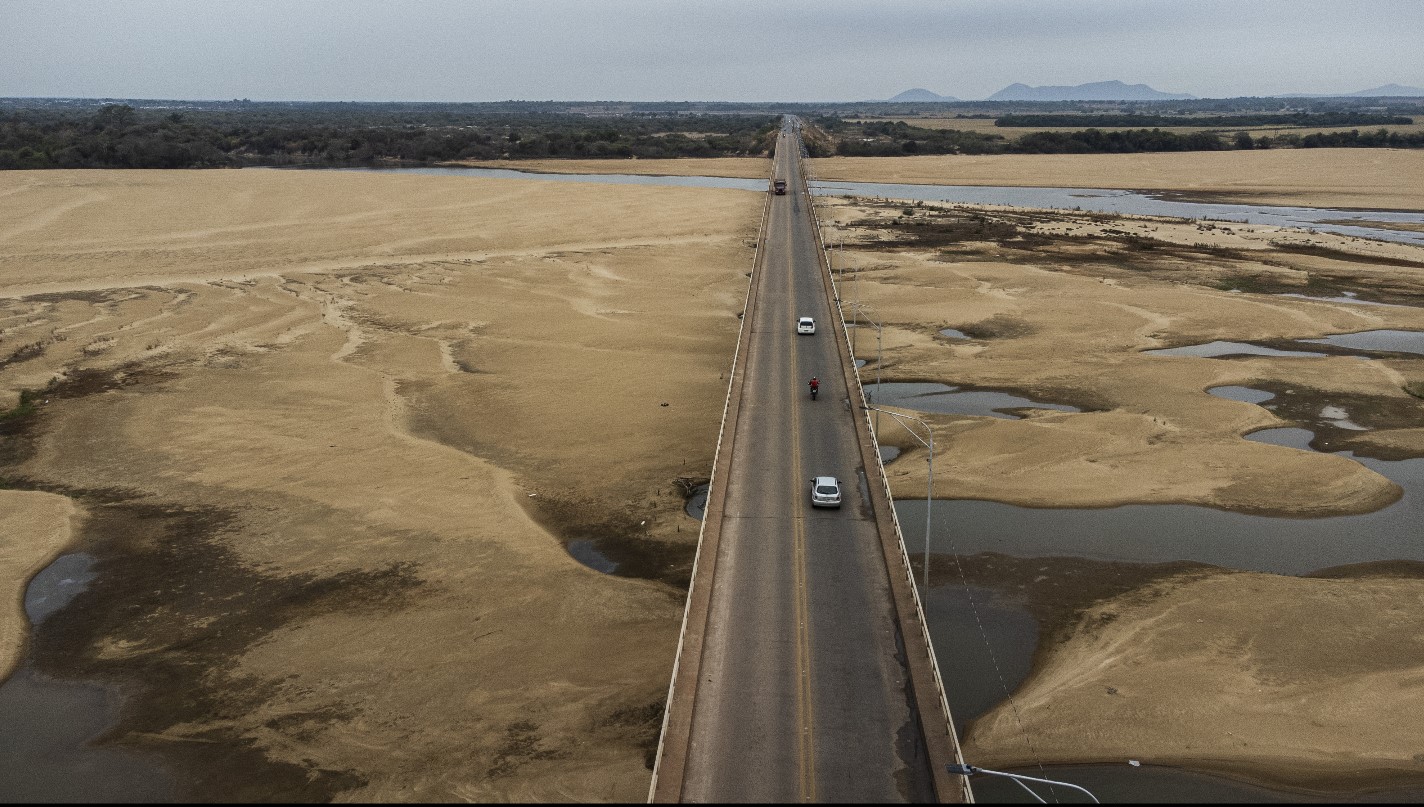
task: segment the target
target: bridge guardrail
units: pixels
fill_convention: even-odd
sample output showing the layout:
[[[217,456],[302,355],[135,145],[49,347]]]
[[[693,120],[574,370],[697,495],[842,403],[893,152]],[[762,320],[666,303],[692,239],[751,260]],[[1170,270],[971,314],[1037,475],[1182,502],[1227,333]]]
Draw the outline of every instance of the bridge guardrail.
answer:
[[[903,572],[903,581],[913,603],[915,620],[918,624],[928,654],[930,671],[938,699],[945,718],[945,729],[952,747],[954,761],[961,765],[965,762],[953,725],[944,685],[918,588],[915,584],[901,525],[893,505],[894,500],[878,447],[878,439],[865,395],[859,369],[854,363],[854,345],[839,305],[834,305],[835,313],[840,321],[840,328],[860,405],[860,413],[872,442],[871,450],[864,453],[873,454],[881,485],[886,499]],[[819,253],[818,260],[834,301],[841,300],[839,289],[826,258],[826,248],[814,199],[811,193],[809,171],[803,167],[801,174],[801,184],[809,205]],[[944,770],[935,770],[936,794],[945,802],[951,792],[957,792],[963,802],[973,803],[973,795],[966,777],[949,777]]]
[[[678,681],[683,678],[683,698],[694,698],[712,579],[715,569],[717,540],[710,548],[706,540],[709,523],[720,532],[720,503],[714,520],[714,496],[725,498],[725,492],[718,485],[723,446],[728,437],[727,427],[735,399],[739,402],[742,391],[741,360],[750,332],[748,322],[753,316],[754,292],[761,275],[766,235],[766,223],[772,199],[771,192],[766,192],[743,310],[729,378],[728,389],[708,484],[708,497],[701,525],[666,703],[648,796],[648,802],[679,802],[690,735],[690,703],[688,725],[677,727],[672,742],[681,746],[671,751],[677,759],[670,763],[676,770],[671,772],[664,770],[664,759],[669,750],[669,731],[673,718],[674,697],[679,694]],[[702,624],[693,626],[697,647],[689,669],[683,666],[683,652],[689,642],[689,625],[694,616],[694,610],[701,610]],[[699,570],[704,570],[707,578],[701,591],[698,587]],[[770,180],[776,175],[774,160]]]

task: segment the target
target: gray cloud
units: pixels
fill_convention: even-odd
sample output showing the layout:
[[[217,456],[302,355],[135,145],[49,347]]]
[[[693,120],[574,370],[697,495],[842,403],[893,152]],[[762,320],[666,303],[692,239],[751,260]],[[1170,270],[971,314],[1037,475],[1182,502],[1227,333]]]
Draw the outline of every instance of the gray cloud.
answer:
[[[1206,96],[1352,91],[1389,82],[1424,85],[1424,60],[1415,41],[1424,26],[1424,4],[1410,0],[1358,0],[1349,4],[1319,0],[1093,0],[1071,3],[1019,0],[916,0],[675,3],[661,0],[429,0],[422,2],[237,0],[230,2],[183,0],[0,1],[0,96],[388,100],[616,99],[637,100],[852,100],[883,98],[914,85],[965,98],[984,97],[1009,83],[1066,84],[1113,79]]]

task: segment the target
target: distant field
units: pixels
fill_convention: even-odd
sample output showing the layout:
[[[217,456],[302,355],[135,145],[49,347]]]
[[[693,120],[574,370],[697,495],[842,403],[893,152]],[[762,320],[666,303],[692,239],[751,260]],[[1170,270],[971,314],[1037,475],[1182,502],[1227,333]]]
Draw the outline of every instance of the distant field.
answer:
[[[1103,131],[1125,131],[1142,127],[1074,127],[1070,126],[1027,128],[996,127],[994,119],[970,118],[867,117],[847,119],[853,122],[864,123],[887,121],[896,122],[902,121],[908,125],[929,129],[957,130],[999,135],[1008,140],[1015,140],[1023,135],[1040,131],[1080,131],[1087,128],[1097,128]],[[1356,128],[1363,132],[1385,128],[1393,132],[1408,133],[1424,133],[1424,117],[1412,117],[1413,123],[1407,125],[1308,127],[1274,126],[1246,127],[1224,127],[1220,129],[1204,129],[1200,126],[1167,127],[1163,126],[1146,128],[1157,128],[1177,134],[1187,134],[1204,131],[1218,131],[1232,133],[1245,130],[1257,137],[1264,135],[1273,136],[1290,133],[1302,136],[1315,133],[1346,132]]]

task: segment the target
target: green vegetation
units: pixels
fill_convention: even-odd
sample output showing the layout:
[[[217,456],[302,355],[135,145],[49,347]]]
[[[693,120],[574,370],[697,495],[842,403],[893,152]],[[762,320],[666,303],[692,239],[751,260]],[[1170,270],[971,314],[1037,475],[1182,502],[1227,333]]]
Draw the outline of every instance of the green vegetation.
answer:
[[[1400,133],[1382,129],[1364,134],[1357,130],[1301,135],[1291,133],[1253,138],[1249,132],[1238,132],[1229,138],[1212,131],[1177,133],[1156,128],[1107,131],[1095,128],[1066,131],[1039,131],[1027,133],[1014,141],[992,133],[916,127],[902,121],[851,122],[831,117],[816,118],[815,125],[834,139],[834,153],[843,156],[899,156],[923,154],[1055,154],[1169,152],[1283,148],[1348,147],[1424,148],[1424,132]]]
[[[1082,127],[1177,127],[1232,128],[1270,126],[1330,127],[1353,126],[1410,125],[1414,121],[1407,116],[1338,111],[1340,112],[1307,113],[1189,116],[1152,114],[1010,114],[1001,116],[995,120],[995,126],[1022,128]]]
[[[40,393],[24,388],[20,393],[20,399],[16,406],[0,413],[0,423],[11,423],[19,421],[35,413],[36,409],[35,401],[39,398]]]
[[[36,342],[19,346],[7,357],[0,359],[0,369],[13,364],[17,364],[39,356],[43,354],[45,349],[43,343]]]
[[[1242,98],[1146,102],[857,102],[853,103],[569,102],[420,103],[114,101],[61,99],[0,99],[0,169],[55,168],[421,165],[491,159],[763,156],[770,153],[781,114],[796,114],[809,123],[802,131],[809,156],[897,156],[921,154],[1108,153],[1328,147],[1424,148],[1424,132],[1388,130],[1424,113],[1424,99],[1298,99]],[[1369,130],[1262,134],[1245,128],[1269,126],[1311,127],[1369,126]],[[1016,140],[984,129],[991,118],[999,128],[1073,127],[1073,131],[1027,131]],[[914,125],[916,120],[965,120],[969,130]],[[1202,129],[1179,134],[1163,127]]]
[[[300,165],[341,166],[420,164],[465,160],[555,158],[632,158],[746,156],[768,154],[779,120],[769,115],[682,113],[599,114],[549,110],[538,104],[368,104],[322,103],[294,104],[230,102],[157,106],[19,101],[0,102],[0,168],[181,168]]]

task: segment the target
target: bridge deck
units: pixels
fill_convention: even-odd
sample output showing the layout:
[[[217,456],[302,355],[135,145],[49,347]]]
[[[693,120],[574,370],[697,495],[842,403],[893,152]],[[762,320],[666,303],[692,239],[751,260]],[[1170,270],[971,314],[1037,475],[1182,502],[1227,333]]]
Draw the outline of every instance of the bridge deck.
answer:
[[[652,796],[655,801],[963,801],[969,796],[962,780],[945,776],[943,764],[958,760],[907,575],[864,417],[860,393],[833,301],[800,172],[799,140],[788,126],[778,144],[775,176],[791,179],[788,194],[771,196],[735,369],[730,401],[673,691]],[[813,475],[840,478],[844,505],[836,510],[811,508],[808,489]],[[794,325],[801,315],[816,318],[817,334],[798,335]],[[809,400],[806,381],[815,374],[823,381],[818,401]]]

